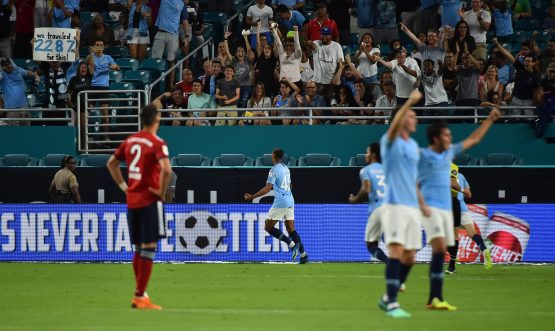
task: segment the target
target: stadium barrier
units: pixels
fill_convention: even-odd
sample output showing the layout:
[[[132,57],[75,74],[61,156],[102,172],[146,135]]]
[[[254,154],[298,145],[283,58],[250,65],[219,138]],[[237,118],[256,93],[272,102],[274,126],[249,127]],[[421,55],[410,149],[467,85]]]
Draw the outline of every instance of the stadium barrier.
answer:
[[[126,206],[122,204],[102,205],[0,205],[0,261],[85,261],[110,262],[131,261],[132,249],[128,233]],[[286,245],[268,235],[264,229],[264,222],[270,205],[248,204],[190,204],[186,205],[165,205],[165,212],[167,237],[158,244],[156,260],[181,262],[192,261],[258,261],[289,261],[290,256]],[[470,210],[478,231],[490,245],[494,262],[503,263],[528,262],[555,262],[555,248],[553,244],[555,225],[550,218],[555,212],[555,205],[471,205]],[[336,261],[347,262],[370,261],[364,242],[364,232],[367,216],[367,205],[300,205],[295,206],[296,227],[311,260],[326,262]],[[478,247],[462,232],[459,255],[462,262],[481,262],[481,256]],[[417,254],[417,260],[421,262],[430,260],[431,248],[425,245]]]
[[[14,122],[26,122],[30,125],[34,125],[38,123],[52,125],[65,125],[72,126],[75,122],[75,112],[70,108],[57,108],[53,109],[47,108],[33,108],[0,109],[0,126],[10,125]],[[64,117],[42,117],[46,114],[54,112],[58,114],[62,112],[64,113]],[[7,117],[8,113],[23,113],[25,117]]]

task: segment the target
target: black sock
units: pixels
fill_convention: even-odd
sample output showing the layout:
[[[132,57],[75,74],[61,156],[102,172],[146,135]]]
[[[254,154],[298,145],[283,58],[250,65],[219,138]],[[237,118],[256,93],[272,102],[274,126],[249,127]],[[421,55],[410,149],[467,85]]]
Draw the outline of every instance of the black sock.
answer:
[[[430,281],[430,291],[429,302],[430,304],[433,298],[437,298],[443,302],[442,291],[443,281],[444,273],[443,275],[444,252],[438,253],[433,253],[429,271]]]
[[[377,246],[379,245],[373,245],[367,244],[367,248],[372,257],[373,257],[385,263],[389,262],[388,261],[388,257],[385,254],[382,249]]]
[[[405,283],[408,275],[412,267],[412,265],[409,265],[401,263],[400,268],[399,280],[401,285],[402,284]]]
[[[290,233],[290,238],[296,243],[294,244],[299,244],[299,253],[303,254],[305,252],[304,247],[301,241],[300,237],[297,232],[298,231],[294,231]]]
[[[387,263],[385,272],[386,284],[386,289],[389,303],[396,302],[397,300],[397,296],[400,285],[399,279],[400,269],[401,264],[399,259],[389,259],[388,263]]]
[[[269,234],[273,236],[273,237],[285,242],[285,243],[289,245],[291,241],[283,232],[278,229],[274,227],[269,232]]]
[[[476,234],[471,238],[478,244],[478,245],[481,251],[483,251],[487,249],[482,237],[480,235]]]
[[[450,255],[449,268],[451,270],[455,270],[456,266],[456,259],[459,246],[459,242],[457,239],[454,246],[449,246],[447,249]]]

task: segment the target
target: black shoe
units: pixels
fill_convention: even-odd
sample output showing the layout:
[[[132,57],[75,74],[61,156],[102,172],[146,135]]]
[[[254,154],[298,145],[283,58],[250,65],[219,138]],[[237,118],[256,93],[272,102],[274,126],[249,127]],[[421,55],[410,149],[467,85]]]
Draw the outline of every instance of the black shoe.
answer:
[[[300,264],[304,264],[308,263],[308,255],[303,256],[305,257],[300,257],[299,265]]]

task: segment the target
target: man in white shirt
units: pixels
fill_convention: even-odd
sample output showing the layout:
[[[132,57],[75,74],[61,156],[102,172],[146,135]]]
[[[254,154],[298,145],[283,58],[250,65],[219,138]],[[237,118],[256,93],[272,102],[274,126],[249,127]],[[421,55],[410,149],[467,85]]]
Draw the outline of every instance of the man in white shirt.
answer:
[[[395,86],[392,80],[386,80],[382,82],[381,87],[384,94],[378,98],[376,102],[376,106],[375,113],[376,116],[386,116],[391,117],[392,112],[393,108],[397,108],[397,100],[395,94],[396,94],[395,90]],[[387,119],[381,119],[376,121],[376,123],[382,123],[389,124],[389,118]],[[382,108],[386,108],[386,107],[391,109],[379,109]]]
[[[486,36],[491,23],[491,14],[486,10],[482,9],[482,0],[471,0],[471,10],[464,13],[460,12],[461,19],[466,21],[470,29],[469,34],[475,39],[476,45],[476,49],[473,53],[473,56],[477,59],[487,60]]]
[[[393,81],[396,86],[397,105],[400,106],[404,104],[408,99],[411,92],[415,89],[417,78],[420,74],[420,69],[417,62],[413,58],[407,57],[406,48],[402,47],[395,50],[395,55],[396,59],[386,63],[383,59],[376,57],[376,60],[393,72]]]
[[[264,0],[257,0],[255,4],[249,7],[246,18],[246,25],[250,27],[250,39],[251,47],[254,51],[257,47],[256,35],[257,33],[257,24],[260,20],[261,25],[260,30],[260,34],[266,35],[268,42],[272,45],[272,37],[269,31],[269,21],[273,16],[273,12],[272,8],[266,5]]]
[[[340,44],[331,39],[332,30],[328,27],[323,27],[320,32],[322,39],[310,42],[310,46],[313,51],[314,75],[314,81],[316,81],[318,85],[318,94],[322,95],[326,98],[327,104],[332,99],[333,91],[331,83],[337,69],[339,62],[344,62],[343,52]]]

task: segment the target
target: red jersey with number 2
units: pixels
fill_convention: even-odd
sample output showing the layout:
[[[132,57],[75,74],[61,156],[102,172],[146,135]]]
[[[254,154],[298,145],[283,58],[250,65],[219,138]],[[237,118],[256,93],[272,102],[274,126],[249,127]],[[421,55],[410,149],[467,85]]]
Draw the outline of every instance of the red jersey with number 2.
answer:
[[[119,161],[125,161],[128,166],[128,182],[127,201],[128,207],[133,209],[145,207],[160,199],[148,189],[150,188],[157,190],[160,186],[159,182],[161,169],[159,162],[160,159],[169,157],[168,147],[163,140],[157,136],[147,132],[142,131],[130,136],[123,142],[115,152],[114,155]]]

